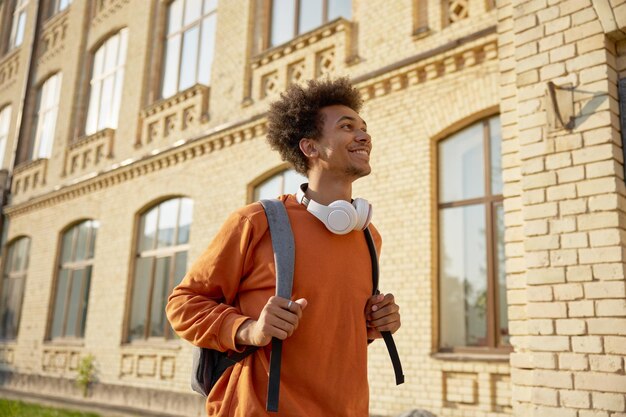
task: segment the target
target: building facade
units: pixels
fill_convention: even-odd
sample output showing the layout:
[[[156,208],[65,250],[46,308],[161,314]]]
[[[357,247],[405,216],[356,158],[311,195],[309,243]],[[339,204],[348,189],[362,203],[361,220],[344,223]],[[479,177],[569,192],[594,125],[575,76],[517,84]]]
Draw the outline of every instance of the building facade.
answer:
[[[265,143],[267,105],[290,84],[321,77],[349,75],[366,100],[362,114],[373,137],[372,174],[355,183],[355,195],[367,198],[375,208],[374,221],[383,236],[381,291],[395,293],[404,322],[396,338],[407,382],[397,388],[383,343],[370,345],[370,411],[375,416],[396,416],[411,410],[426,410],[438,416],[501,416],[626,417],[626,277],[626,211],[621,120],[626,116],[626,0],[147,0],[4,0],[0,2],[0,159],[5,186],[0,314],[0,388],[6,391],[133,409],[139,414],[203,415],[203,400],[189,391],[191,346],[174,336],[163,314],[167,295],[207,245],[231,210],[260,198],[293,191],[301,180]],[[82,376],[93,381],[84,394],[74,382]]]

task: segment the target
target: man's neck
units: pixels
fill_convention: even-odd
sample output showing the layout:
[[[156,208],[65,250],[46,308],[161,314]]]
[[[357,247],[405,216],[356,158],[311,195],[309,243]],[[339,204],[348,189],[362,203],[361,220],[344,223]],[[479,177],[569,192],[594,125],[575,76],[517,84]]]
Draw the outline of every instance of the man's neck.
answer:
[[[306,197],[324,205],[328,205],[334,201],[339,200],[344,200],[350,202],[352,198],[352,181],[343,180],[343,181],[327,176],[314,175],[313,173],[309,173],[309,184],[306,193]]]

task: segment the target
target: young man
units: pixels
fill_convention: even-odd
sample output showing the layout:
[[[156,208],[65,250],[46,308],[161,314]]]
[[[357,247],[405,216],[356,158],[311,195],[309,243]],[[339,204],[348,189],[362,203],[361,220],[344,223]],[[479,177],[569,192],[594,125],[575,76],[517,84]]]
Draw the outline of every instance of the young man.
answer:
[[[266,416],[265,406],[272,336],[283,340],[280,392],[279,416],[333,417],[346,416],[368,417],[367,340],[381,338],[380,331],[396,331],[400,326],[399,309],[392,294],[372,296],[372,272],[367,244],[362,229],[368,224],[371,207],[363,200],[355,200],[356,210],[352,205],[352,183],[371,172],[369,161],[372,144],[363,119],[358,115],[363,102],[358,92],[345,77],[336,80],[310,81],[305,88],[294,84],[270,107],[268,141],[299,172],[307,175],[309,182],[298,194],[281,196],[289,216],[296,246],[292,301],[275,296],[274,258],[266,217],[260,204],[254,203],[238,210],[230,216],[204,254],[197,260],[169,298],[167,315],[175,331],[183,338],[198,346],[221,350],[243,351],[247,345],[263,347],[227,370],[213,388],[207,400],[208,416]],[[380,250],[381,240],[377,231],[370,225],[376,246]]]

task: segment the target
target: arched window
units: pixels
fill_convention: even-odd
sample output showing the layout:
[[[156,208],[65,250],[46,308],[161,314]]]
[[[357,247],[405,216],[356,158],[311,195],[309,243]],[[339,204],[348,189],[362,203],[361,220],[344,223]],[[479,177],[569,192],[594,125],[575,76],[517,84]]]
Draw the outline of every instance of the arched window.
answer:
[[[61,73],[56,73],[48,78],[37,92],[36,114],[33,125],[35,127],[34,132],[33,148],[32,159],[47,158],[51,156],[53,146],[57,116],[61,87],[62,78]]]
[[[2,284],[0,288],[0,339],[7,340],[12,340],[16,339],[18,332],[24,293],[24,289],[29,260],[30,238],[23,237],[13,241],[8,247],[4,266]]]
[[[138,230],[137,246],[133,282],[129,332],[129,339],[172,338],[174,334],[165,316],[165,307],[168,297],[172,290],[182,279],[186,272],[187,256],[189,245],[189,237],[193,211],[193,201],[188,198],[176,198],[162,202],[141,215]]]
[[[84,338],[90,285],[93,265],[94,253],[97,231],[99,227],[99,222],[92,220],[86,220],[72,227],[63,234],[61,242],[61,250],[59,262],[59,268],[55,290],[53,311],[49,334],[51,339],[66,338]]]
[[[293,169],[287,169],[267,179],[261,183],[255,186],[253,196],[253,201],[275,198],[283,194],[291,193],[296,194],[299,185],[308,181],[306,177],[298,173]]]
[[[164,68],[161,94],[163,98],[169,97],[198,83],[206,85],[210,84],[211,69],[214,55],[216,22],[217,16],[216,9],[218,0],[174,0],[168,5],[167,22],[167,30],[165,42]]]
[[[124,77],[124,71],[127,47],[128,29],[124,28],[108,39],[95,53],[90,86],[90,95],[89,108],[85,131],[89,135],[106,128],[117,128]]]
[[[509,345],[504,254],[504,215],[502,203],[501,137],[499,116],[494,116],[474,124],[454,134],[438,143],[438,171],[439,245],[440,348],[445,351],[460,348],[493,349]]]

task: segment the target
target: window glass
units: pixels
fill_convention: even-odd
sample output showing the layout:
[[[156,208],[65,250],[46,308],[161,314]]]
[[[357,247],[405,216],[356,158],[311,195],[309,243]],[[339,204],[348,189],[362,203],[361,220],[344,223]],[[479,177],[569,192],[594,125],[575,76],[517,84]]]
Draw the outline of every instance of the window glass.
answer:
[[[463,346],[486,346],[486,267],[485,210],[482,204],[462,207],[444,209],[440,216],[440,234],[441,244],[440,253],[441,283],[441,339],[442,347]]]
[[[216,1],[188,0],[176,0],[170,4],[168,14],[168,26],[165,47],[162,86],[161,91],[162,97],[167,98],[198,83],[208,85],[210,81],[211,68],[214,57],[214,52],[216,21]]]
[[[154,257],[148,257],[144,258],[139,258],[136,260],[131,310],[131,316],[129,329],[130,339],[140,339],[144,338],[146,325],[147,309],[147,297],[150,293],[150,288],[151,278],[153,271],[153,265]]]
[[[120,108],[127,46],[127,36],[128,30],[125,28],[108,39],[95,53],[92,77],[90,84],[90,94],[89,107],[85,131],[88,136],[106,128],[117,128]]]
[[[150,333],[150,337],[163,337],[165,329],[165,317],[164,313],[166,301],[169,294],[170,263],[171,257],[156,258],[156,267],[154,277],[154,284],[152,294],[150,320],[151,318]]]
[[[496,220],[495,223],[496,226],[494,231],[495,235],[494,239],[496,246],[496,269],[498,289],[499,325],[499,344],[506,346],[510,345],[508,326],[508,310],[507,295],[506,278],[504,233],[505,235],[504,216],[503,204],[496,204],[495,209]]]
[[[185,273],[190,229],[193,212],[193,201],[187,198],[175,198],[163,202],[149,210],[140,217],[138,250],[135,271],[129,329],[130,340],[149,338],[172,338],[173,333],[165,316],[165,307],[167,299],[173,288],[181,280]]]
[[[54,299],[54,308],[51,319],[50,338],[84,338],[90,284],[96,236],[99,223],[95,221],[87,220],[72,227],[64,233],[61,239],[61,249],[59,270]]]
[[[11,118],[11,106],[6,106],[0,110],[0,168],[4,168],[5,166],[4,160],[9,131],[10,122]]]
[[[24,290],[28,264],[28,255],[30,243],[30,239],[26,238],[21,238],[16,240],[8,246],[2,279],[0,283],[0,339],[5,340],[13,340],[17,338],[21,313]]]
[[[13,12],[12,21],[11,32],[9,44],[9,49],[13,49],[21,45],[24,39],[24,35],[27,13],[27,8],[28,0],[16,0],[15,7]]]
[[[158,206],[149,211],[141,217],[141,222],[140,226],[141,234],[140,240],[139,251],[143,251],[147,250],[154,249],[157,230],[158,212]]]
[[[179,90],[180,91],[184,90],[194,85],[196,80],[196,76],[198,53],[198,45],[199,27],[194,27],[184,33],[183,40],[183,46],[181,68]]]
[[[309,31],[317,27],[322,25],[323,19],[323,2],[319,1],[301,1],[300,5],[299,18],[299,34],[304,33]]]
[[[272,0],[269,40],[270,47],[282,44],[292,39],[296,36],[313,30],[339,17],[350,19],[352,14],[351,10],[352,4],[350,0]]]
[[[275,198],[283,194],[295,194],[302,183],[308,182],[306,177],[298,173],[293,169],[288,169],[266,180],[254,188],[254,200],[267,199]]]
[[[36,122],[35,136],[33,150],[33,159],[44,158],[50,158],[53,145],[59,100],[61,83],[61,74],[57,73],[46,80],[38,92],[37,110],[35,118]]]
[[[294,37],[295,33],[294,27],[295,17],[295,0],[273,0],[272,4],[271,37],[270,36],[271,46],[275,46],[286,42]]]
[[[331,21],[339,17],[342,17],[349,20],[352,16],[352,5],[350,0],[328,0],[328,20]]]
[[[440,177],[439,190],[441,203],[464,200],[484,196],[484,176],[483,125],[479,123],[471,126],[443,141],[440,145]]]
[[[502,157],[501,152],[501,138],[500,117],[494,117],[489,120],[490,144],[491,170],[491,176],[490,180],[491,182],[492,194],[502,194],[503,183],[502,178],[502,166],[501,161]]]

